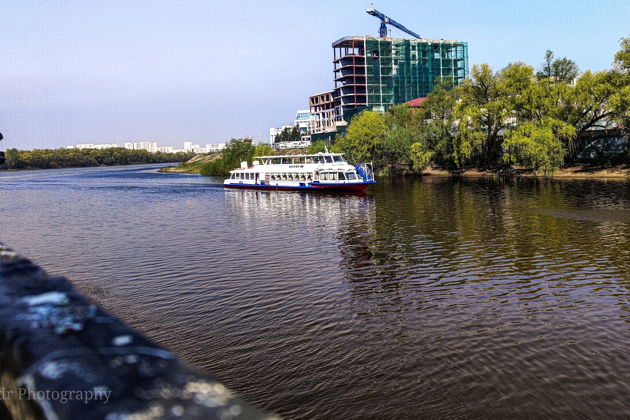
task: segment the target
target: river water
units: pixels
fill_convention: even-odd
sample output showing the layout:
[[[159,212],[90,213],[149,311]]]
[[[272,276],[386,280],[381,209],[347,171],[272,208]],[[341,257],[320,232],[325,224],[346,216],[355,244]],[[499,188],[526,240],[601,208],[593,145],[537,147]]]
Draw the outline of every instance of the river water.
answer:
[[[379,180],[366,195],[223,190],[218,179],[186,174],[160,173],[152,165],[0,173],[0,240],[26,255],[53,274],[67,275],[82,292],[192,365],[212,372],[249,402],[288,418],[483,418],[492,417],[601,418],[630,417],[630,182],[469,179],[458,181],[441,178]]]

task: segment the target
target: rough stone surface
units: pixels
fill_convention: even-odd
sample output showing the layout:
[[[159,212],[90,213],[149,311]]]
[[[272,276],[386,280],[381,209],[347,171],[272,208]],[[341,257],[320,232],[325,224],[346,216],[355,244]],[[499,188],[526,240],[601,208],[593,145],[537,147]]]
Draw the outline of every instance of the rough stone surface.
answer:
[[[237,398],[212,376],[198,372],[184,365],[171,353],[160,347],[95,305],[75,290],[64,277],[50,277],[40,268],[0,243],[0,388],[4,394],[0,394],[0,417],[62,419],[76,419],[83,418],[112,420],[133,419],[260,419],[273,418]]]

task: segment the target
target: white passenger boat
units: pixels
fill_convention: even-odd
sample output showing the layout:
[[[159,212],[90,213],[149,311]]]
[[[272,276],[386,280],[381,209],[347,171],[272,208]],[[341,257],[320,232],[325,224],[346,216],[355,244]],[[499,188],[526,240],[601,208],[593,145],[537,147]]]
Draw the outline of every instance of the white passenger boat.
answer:
[[[224,181],[224,188],[246,188],[272,190],[331,190],[362,191],[375,182],[371,163],[352,165],[345,160],[342,153],[325,153],[321,152],[316,154],[276,156],[255,156],[251,167],[247,162],[241,162],[241,168],[230,171],[230,177]]]

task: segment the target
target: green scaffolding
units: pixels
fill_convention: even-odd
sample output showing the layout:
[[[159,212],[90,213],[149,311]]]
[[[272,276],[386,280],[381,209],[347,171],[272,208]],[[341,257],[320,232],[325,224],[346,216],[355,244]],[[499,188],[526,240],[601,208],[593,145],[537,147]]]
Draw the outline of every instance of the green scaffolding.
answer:
[[[368,107],[385,107],[406,102],[419,97],[425,97],[430,93],[435,83],[439,80],[448,80],[454,85],[461,84],[468,75],[468,48],[466,42],[450,41],[433,41],[409,39],[388,39],[365,37],[365,48],[367,100]]]

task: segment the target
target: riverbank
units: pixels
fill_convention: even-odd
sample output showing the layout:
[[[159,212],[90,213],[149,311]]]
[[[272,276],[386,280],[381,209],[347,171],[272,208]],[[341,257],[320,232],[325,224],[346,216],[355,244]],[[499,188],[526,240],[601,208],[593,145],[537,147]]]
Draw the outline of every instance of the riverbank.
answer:
[[[564,179],[630,179],[630,164],[623,164],[610,167],[606,167],[591,165],[574,166],[562,169],[555,173],[551,178]],[[459,173],[456,176],[469,177],[485,177],[504,176],[515,177],[544,178],[545,176],[524,168],[513,168],[509,171],[499,172],[491,170],[483,170],[471,168]],[[207,163],[211,162],[220,158],[220,154],[214,154],[210,155],[198,155],[189,160],[178,165],[161,168],[159,172],[190,173],[194,173],[199,174],[202,166]],[[422,176],[440,176],[451,177],[455,173],[436,167],[430,167],[422,172]]]
[[[610,167],[606,167],[591,165],[582,165],[560,169],[549,178],[566,179],[630,179],[630,165],[625,164]],[[513,168],[508,171],[500,172],[489,170],[467,169],[456,175],[464,177],[484,177],[503,176],[516,177],[539,178],[547,177],[532,170],[521,168]],[[452,172],[443,169],[432,167],[423,171],[421,175],[432,176],[454,176]]]

